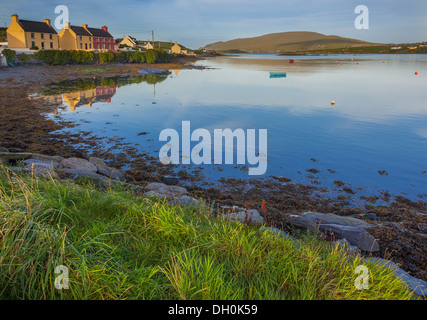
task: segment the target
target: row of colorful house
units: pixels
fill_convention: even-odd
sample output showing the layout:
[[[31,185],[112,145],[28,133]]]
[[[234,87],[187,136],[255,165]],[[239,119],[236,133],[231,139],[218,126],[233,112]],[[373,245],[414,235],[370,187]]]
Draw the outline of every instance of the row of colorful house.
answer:
[[[92,51],[96,50],[101,51],[111,51],[116,52],[119,46],[114,40],[113,36],[108,31],[107,25],[100,28],[93,28],[84,23],[82,26],[72,26],[68,21],[59,33],[53,28],[49,19],[46,19],[42,22],[19,19],[19,15],[15,14],[11,16],[12,21],[7,30],[8,47],[11,49],[24,49],[37,48],[41,50],[53,49],[60,50],[81,50]]]

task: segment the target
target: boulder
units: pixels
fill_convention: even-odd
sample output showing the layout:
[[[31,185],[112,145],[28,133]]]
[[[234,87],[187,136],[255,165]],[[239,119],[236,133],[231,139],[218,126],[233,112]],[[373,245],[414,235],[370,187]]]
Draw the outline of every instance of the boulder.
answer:
[[[315,231],[316,229],[316,223],[302,216],[292,215],[291,216],[286,222],[287,224],[297,228],[300,229],[304,229],[312,231]]]
[[[417,295],[423,297],[427,297],[427,282],[413,277],[403,270],[399,268],[396,264],[391,261],[380,258],[372,257],[368,258],[364,258],[368,261],[374,262],[378,265],[387,269],[391,269],[395,274],[398,277],[407,285],[409,290],[413,291]]]
[[[110,178],[114,180],[124,181],[126,180],[125,176],[123,172],[115,168],[110,167],[102,160],[98,158],[94,157],[89,157],[89,162],[96,166],[97,170],[97,173],[101,174]]]
[[[95,184],[100,185],[107,185],[114,184],[114,181],[110,180],[109,178],[99,174],[92,172],[66,168],[63,168],[59,170],[60,175],[73,180],[77,179],[86,178],[91,179]]]
[[[78,158],[67,158],[69,159],[64,159],[60,164],[60,168],[73,169],[80,171],[90,172],[95,173],[97,172],[97,168],[95,165],[84,159]]]
[[[365,222],[365,221],[351,217],[334,215],[336,214],[326,213],[327,214],[312,212],[307,212],[302,215],[305,219],[312,221],[316,223],[321,223],[339,225],[355,227],[365,228],[369,228],[376,227],[373,225]]]
[[[263,225],[264,223],[264,219],[259,213],[257,210],[246,210],[248,211],[244,211],[223,215],[223,216],[226,220],[237,221],[243,223],[253,225],[251,224],[258,225]]]
[[[336,241],[331,242],[330,244],[338,249],[342,249],[346,251],[351,254],[360,254],[361,252],[359,248],[350,244],[347,239],[343,238]]]
[[[360,250],[368,252],[374,252],[379,251],[379,247],[378,243],[373,236],[368,233],[364,228],[358,227],[347,226],[330,224],[319,224],[319,229],[326,234],[334,237],[340,239],[347,239],[350,244],[358,247]]]
[[[161,199],[173,199],[173,198],[185,195],[188,193],[186,189],[182,187],[176,186],[169,186],[162,183],[149,183],[145,188],[147,191],[146,195],[149,196],[153,196],[157,197]]]
[[[22,161],[25,165],[26,163],[26,167],[31,167],[31,165],[43,167],[53,168],[57,168],[59,167],[59,163],[58,162],[39,160],[35,159],[31,158],[33,159],[29,159]]]
[[[1,147],[0,148],[0,152],[9,153],[9,150],[5,148]]]
[[[54,170],[54,166],[49,162],[45,162],[41,161],[37,162],[39,160],[33,160],[36,162],[31,162],[26,164],[24,168],[22,168],[22,171],[25,172],[30,173],[34,175],[41,176],[46,178],[50,178],[50,177],[54,178],[58,178],[57,174]]]
[[[53,162],[56,163],[61,163],[64,159],[63,157],[57,156],[50,156],[34,153],[33,153],[31,158],[36,160],[47,161]]]
[[[201,205],[201,202],[198,200],[192,197],[186,195],[182,195],[175,198],[168,202],[173,205],[184,206],[190,206],[197,207]]]

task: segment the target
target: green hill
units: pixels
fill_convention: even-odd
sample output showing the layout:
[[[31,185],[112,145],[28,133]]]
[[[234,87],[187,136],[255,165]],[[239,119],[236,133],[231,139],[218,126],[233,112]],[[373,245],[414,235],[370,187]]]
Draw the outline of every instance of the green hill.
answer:
[[[324,35],[319,33],[309,32],[282,32],[250,38],[237,39],[224,42],[218,42],[206,45],[204,48],[208,50],[223,51],[231,51],[260,52],[285,52],[306,51],[332,49],[351,47],[368,46],[379,46],[376,44],[354,39],[340,37],[335,35]]]

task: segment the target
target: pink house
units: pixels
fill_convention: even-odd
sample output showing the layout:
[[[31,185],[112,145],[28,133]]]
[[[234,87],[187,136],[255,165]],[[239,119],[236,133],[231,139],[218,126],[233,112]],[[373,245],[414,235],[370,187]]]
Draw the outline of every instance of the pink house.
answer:
[[[83,27],[92,35],[93,47],[94,50],[105,51],[111,51],[116,52],[116,44],[112,35],[108,32],[108,28],[104,25],[101,29],[95,28],[89,28],[87,24],[84,24]]]

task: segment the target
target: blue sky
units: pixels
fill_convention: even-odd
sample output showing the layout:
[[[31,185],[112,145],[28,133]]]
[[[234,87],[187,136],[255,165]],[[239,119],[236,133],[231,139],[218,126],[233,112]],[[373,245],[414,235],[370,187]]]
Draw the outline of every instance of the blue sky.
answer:
[[[17,13],[22,19],[39,20],[50,18],[53,22],[57,16],[53,13],[57,5],[66,5],[69,9],[71,23],[75,25],[87,24],[96,27],[107,25],[113,36],[118,37],[129,34],[140,40],[151,40],[151,30],[154,30],[155,40],[176,41],[194,49],[213,42],[256,36],[270,33],[292,31],[310,31],[359,39],[367,41],[387,43],[427,41],[427,0],[421,0],[296,0],[120,0],[105,0],[101,1],[75,0],[70,1],[64,0],[3,0],[0,4],[0,25],[10,24],[10,14]],[[358,15],[353,12],[358,5],[365,5],[369,8],[370,20],[370,30],[357,30],[354,26],[354,21]]]

